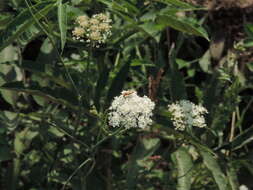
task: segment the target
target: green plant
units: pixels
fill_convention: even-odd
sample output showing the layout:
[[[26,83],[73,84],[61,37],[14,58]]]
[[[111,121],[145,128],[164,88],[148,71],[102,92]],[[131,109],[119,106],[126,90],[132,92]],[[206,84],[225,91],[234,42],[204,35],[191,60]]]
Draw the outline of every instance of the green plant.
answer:
[[[253,100],[246,90],[252,87],[252,80],[243,80],[244,73],[236,71],[238,64],[236,57],[231,59],[229,52],[217,67],[213,67],[211,55],[197,41],[201,40],[208,45],[211,34],[208,35],[209,27],[205,24],[205,8],[194,6],[178,0],[159,0],[155,1],[123,0],[114,1],[108,0],[85,1],[41,0],[12,0],[0,6],[3,11],[0,15],[0,92],[1,111],[0,116],[0,188],[9,190],[20,189],[90,189],[114,189],[176,189],[180,190],[201,189],[237,190],[243,182],[239,175],[245,173],[252,177],[253,165],[251,157],[252,139],[251,107]],[[127,130],[123,127],[115,128],[108,125],[108,111],[114,97],[119,96],[123,89],[135,89],[141,95],[147,95],[156,105],[153,118],[153,125],[148,129],[131,128]],[[112,20],[112,36],[98,47],[73,39],[72,33],[77,17],[86,14],[90,16],[99,13],[106,13]],[[175,131],[167,105],[182,99],[187,99],[205,106],[208,112],[206,127],[182,131]]]

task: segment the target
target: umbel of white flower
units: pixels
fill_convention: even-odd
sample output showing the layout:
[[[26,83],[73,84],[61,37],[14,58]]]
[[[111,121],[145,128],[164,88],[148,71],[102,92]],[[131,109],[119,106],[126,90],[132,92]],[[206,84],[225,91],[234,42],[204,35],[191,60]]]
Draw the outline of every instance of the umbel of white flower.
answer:
[[[197,105],[187,100],[181,100],[174,103],[168,105],[168,110],[171,114],[171,119],[176,130],[181,130],[181,131],[185,130],[185,128],[193,126],[201,128],[206,127],[206,123],[205,121],[204,114],[207,114],[208,112],[203,106],[199,105]]]
[[[127,90],[129,91],[122,91],[120,96],[115,97],[109,109],[109,115],[108,119],[109,121],[109,125],[113,127],[135,128],[140,128],[144,129],[149,127],[152,123],[152,112],[155,106],[155,105],[147,96],[143,96],[143,97],[138,96],[136,92],[131,90]]]
[[[74,40],[85,41],[93,46],[94,46],[98,47],[100,43],[105,43],[105,42],[111,34],[111,19],[106,15],[102,13],[98,14],[94,14],[91,18],[85,15],[79,16],[76,18],[76,22],[78,26],[76,26],[72,32]]]

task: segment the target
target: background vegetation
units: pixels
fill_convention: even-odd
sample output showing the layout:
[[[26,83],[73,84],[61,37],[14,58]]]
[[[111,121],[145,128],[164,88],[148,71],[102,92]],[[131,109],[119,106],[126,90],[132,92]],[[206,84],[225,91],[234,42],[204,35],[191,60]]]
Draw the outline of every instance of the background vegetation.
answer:
[[[253,127],[253,106],[253,64],[252,56],[253,36],[252,9],[249,5],[242,7],[232,3],[214,3],[209,6],[192,0],[195,5],[177,0],[73,0],[69,1],[59,0],[5,0],[0,2],[0,152],[0,190],[13,190],[17,189],[32,190],[46,189],[101,190],[133,189],[164,190],[174,189],[181,190],[238,190],[240,185],[245,184],[249,189],[253,187]],[[119,95],[123,89],[136,89],[140,95],[148,95],[156,104],[154,123],[150,130],[131,129],[119,135],[116,129],[107,126],[107,109],[114,97]],[[112,35],[108,42],[97,49],[72,39],[75,17],[85,14],[90,15],[103,12],[109,15],[113,21]],[[207,128],[201,129],[195,127],[191,133],[175,131],[168,116],[167,104],[182,99],[186,99],[202,104],[208,109]]]

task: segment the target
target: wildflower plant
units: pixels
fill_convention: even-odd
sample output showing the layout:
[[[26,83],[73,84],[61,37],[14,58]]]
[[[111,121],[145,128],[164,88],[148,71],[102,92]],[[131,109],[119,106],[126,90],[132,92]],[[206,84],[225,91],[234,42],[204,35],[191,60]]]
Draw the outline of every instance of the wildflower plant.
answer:
[[[233,39],[240,42],[241,33],[230,40],[231,29],[226,36],[220,35],[210,42],[209,36],[216,37],[224,23],[216,15],[221,13],[223,9],[206,14],[209,9],[191,5],[184,0],[170,1],[157,0],[133,1],[122,0],[118,1],[105,0],[93,1],[35,0],[13,1],[1,0],[0,5],[0,164],[0,189],[8,190],[21,189],[98,189],[102,190],[115,189],[162,189],[185,190],[217,189],[222,190],[252,188],[250,172],[253,164],[250,158],[253,146],[252,105],[253,68],[250,51],[244,52],[253,43],[253,28],[245,8],[245,16],[247,22],[235,22],[236,26],[243,23],[246,27],[236,27],[236,31],[245,28],[249,37],[232,49]],[[191,97],[206,105],[206,109],[189,101],[185,97]],[[148,96],[139,96],[135,90],[120,91],[133,88],[148,92]],[[96,49],[111,40],[104,48]],[[208,14],[216,19],[205,19]],[[208,114],[208,127],[204,117]],[[225,13],[230,13],[230,7]]]
[[[86,42],[91,44],[93,46],[99,47],[100,44],[105,43],[107,39],[111,36],[111,27],[112,29],[111,23],[111,19],[106,15],[102,13],[98,14],[94,14],[91,18],[85,15],[79,16],[76,19],[76,23],[77,25],[72,32],[73,38],[82,42]]]
[[[201,128],[206,127],[206,123],[205,121],[204,114],[206,114],[209,112],[203,106],[199,105],[197,105],[187,100],[180,100],[180,101],[168,105],[168,109],[172,116],[171,115],[171,119],[176,130],[180,130],[182,131],[189,127],[193,126]]]
[[[145,129],[149,127],[152,123],[152,119],[151,118],[153,114],[152,112],[155,106],[154,102],[151,101],[147,96],[143,96],[143,97],[138,96],[136,92],[131,90],[127,90],[129,91],[122,91],[120,96],[115,97],[109,109],[110,113],[109,114],[109,125],[113,127],[135,128],[140,128]]]

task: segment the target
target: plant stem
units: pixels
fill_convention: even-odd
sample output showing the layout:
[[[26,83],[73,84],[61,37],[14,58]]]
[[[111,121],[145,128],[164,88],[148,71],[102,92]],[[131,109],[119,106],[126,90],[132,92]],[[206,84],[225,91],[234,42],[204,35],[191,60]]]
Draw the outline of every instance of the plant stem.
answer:
[[[64,184],[61,190],[64,190],[66,186],[73,177],[84,165],[90,161],[93,161],[91,160],[93,159],[89,158],[87,159],[78,166],[80,167],[77,167],[73,173],[72,173]]]

